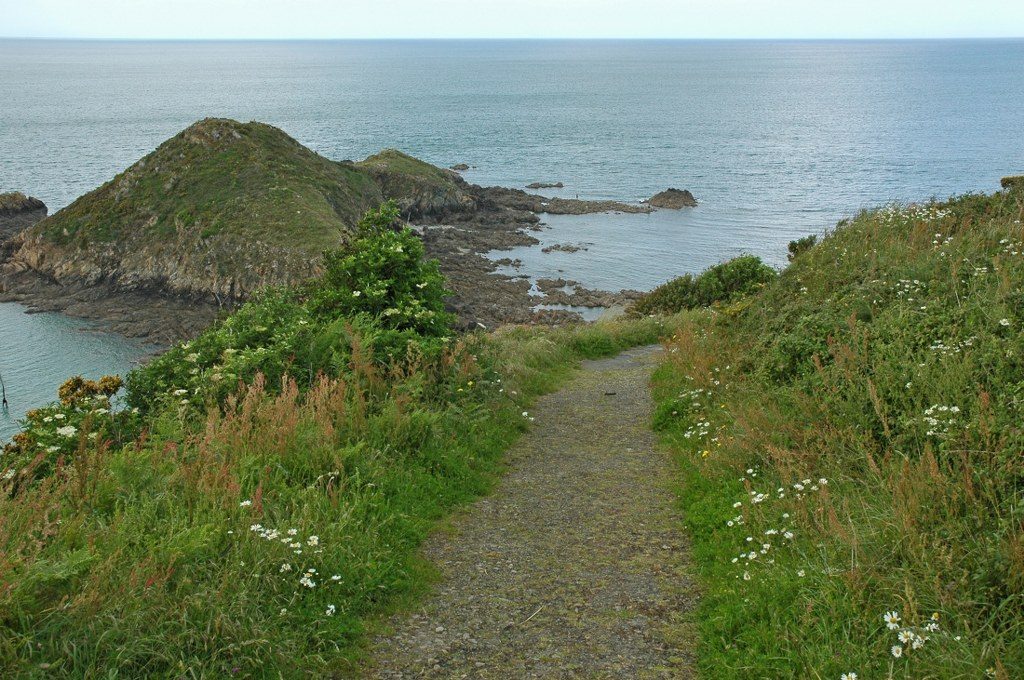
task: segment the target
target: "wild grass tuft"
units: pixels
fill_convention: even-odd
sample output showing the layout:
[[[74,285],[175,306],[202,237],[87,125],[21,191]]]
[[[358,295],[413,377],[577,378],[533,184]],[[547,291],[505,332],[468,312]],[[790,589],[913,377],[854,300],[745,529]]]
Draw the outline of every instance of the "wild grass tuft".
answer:
[[[792,265],[755,297],[722,310],[695,312],[667,345],[667,359],[655,376],[659,403],[655,423],[678,455],[682,482],[681,497],[705,591],[700,610],[701,666],[707,677],[933,678],[1022,677],[1024,671],[1024,535],[1021,511],[1024,471],[1021,387],[1024,383],[1024,200],[1008,192],[864,212],[794,258]]]

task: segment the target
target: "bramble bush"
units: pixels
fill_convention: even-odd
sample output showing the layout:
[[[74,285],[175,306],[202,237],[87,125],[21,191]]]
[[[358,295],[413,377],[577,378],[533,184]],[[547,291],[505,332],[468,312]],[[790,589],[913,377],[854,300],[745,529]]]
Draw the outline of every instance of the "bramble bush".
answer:
[[[631,316],[658,314],[668,315],[717,303],[733,302],[758,290],[776,278],[777,272],[765,264],[757,256],[744,255],[711,267],[695,277],[689,273],[666,283],[637,300],[629,311]]]

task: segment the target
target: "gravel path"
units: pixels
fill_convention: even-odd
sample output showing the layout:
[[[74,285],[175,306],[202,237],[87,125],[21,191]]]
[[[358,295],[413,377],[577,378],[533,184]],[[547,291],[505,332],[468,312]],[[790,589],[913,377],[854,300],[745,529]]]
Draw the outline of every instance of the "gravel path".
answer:
[[[393,619],[391,632],[373,643],[373,666],[365,671],[369,678],[690,678],[692,626],[687,619],[696,595],[687,573],[687,543],[673,505],[670,463],[649,430],[650,398],[647,384],[657,347],[630,351],[612,359],[587,362],[575,381],[536,404],[534,425],[509,453],[510,468],[497,489],[454,520],[454,531],[436,534],[425,546],[425,555],[440,568],[441,580],[417,611]]]

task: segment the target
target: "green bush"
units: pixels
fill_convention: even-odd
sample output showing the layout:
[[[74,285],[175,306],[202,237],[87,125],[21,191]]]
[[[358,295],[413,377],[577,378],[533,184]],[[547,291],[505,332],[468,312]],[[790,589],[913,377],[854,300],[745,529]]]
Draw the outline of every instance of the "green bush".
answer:
[[[211,399],[222,400],[241,383],[249,383],[258,373],[266,377],[271,388],[279,387],[283,376],[289,375],[304,389],[320,374],[337,375],[347,368],[355,338],[381,365],[426,355],[437,356],[448,341],[454,317],[444,310],[445,283],[435,260],[425,260],[422,242],[406,227],[400,226],[397,209],[391,201],[363,216],[356,237],[342,249],[325,253],[325,275],[298,291],[267,289],[227,318],[192,341],[176,346],[145,366],[134,371],[127,377],[127,402],[146,412],[161,404],[200,405]]]
[[[787,257],[789,261],[791,261],[801,254],[815,245],[817,241],[817,236],[812,234],[813,235],[808,235],[796,240],[790,241],[788,245],[788,253]]]
[[[775,270],[764,264],[757,256],[745,255],[714,266],[696,277],[687,274],[662,285],[640,298],[628,311],[634,316],[653,314],[672,314],[686,310],[734,301],[758,290],[777,276]]]
[[[425,250],[420,239],[401,223],[397,206],[391,200],[375,211],[368,212],[358,225],[357,237],[345,247],[325,254],[325,274],[313,287],[308,307],[316,320],[332,321],[340,317],[372,319],[381,330],[377,339],[378,348],[391,355],[401,352],[404,345],[418,336],[424,338],[440,338],[450,334],[454,316],[445,311],[444,299],[447,292],[436,260],[424,260]]]

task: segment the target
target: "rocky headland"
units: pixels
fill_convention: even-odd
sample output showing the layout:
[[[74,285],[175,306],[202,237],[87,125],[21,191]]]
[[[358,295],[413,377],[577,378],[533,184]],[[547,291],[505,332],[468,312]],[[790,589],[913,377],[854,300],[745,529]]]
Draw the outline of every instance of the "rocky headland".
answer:
[[[20,192],[0,193],[0,244],[24,229],[44,219],[47,215],[47,206],[40,200],[26,195]]]
[[[466,327],[575,320],[580,317],[567,311],[537,311],[529,280],[495,273],[497,264],[483,255],[490,251],[539,243],[532,233],[541,229],[539,214],[578,215],[611,211],[630,213],[651,212],[653,205],[544,197],[516,189],[472,185],[453,170],[436,167],[391,148],[358,162],[329,160],[307,149],[279,129],[263,124],[208,118],[187,128],[119,175],[48,218],[19,227],[0,251],[0,300],[21,302],[36,310],[58,311],[100,321],[120,333],[166,343],[193,335],[266,286],[293,286],[318,274],[323,251],[343,244],[364,211],[390,198],[423,238],[429,255],[439,260],[453,294],[449,303]],[[577,298],[563,291],[557,304],[583,305],[594,296]]]

